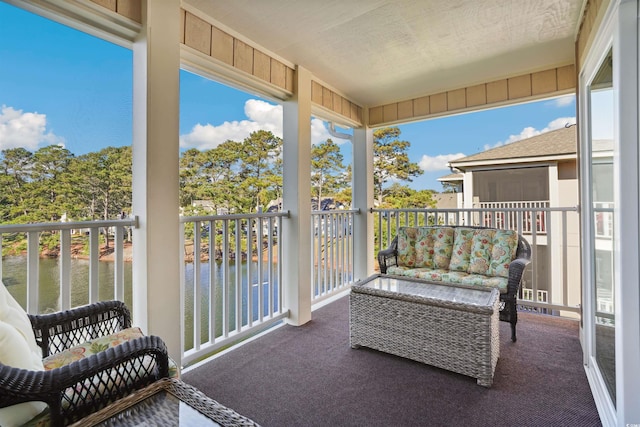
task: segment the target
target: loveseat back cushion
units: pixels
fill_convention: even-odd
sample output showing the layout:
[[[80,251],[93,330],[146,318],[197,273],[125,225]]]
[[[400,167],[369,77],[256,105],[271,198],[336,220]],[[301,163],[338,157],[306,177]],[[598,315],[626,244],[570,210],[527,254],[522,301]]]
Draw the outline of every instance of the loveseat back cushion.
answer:
[[[434,265],[433,259],[434,245],[434,240],[432,230],[427,227],[418,227],[415,244],[416,256],[416,267],[432,269]]]
[[[411,227],[399,227],[397,235],[398,239],[397,244],[397,249],[398,265],[412,267],[416,267],[416,251],[415,246],[417,234],[417,228]]]
[[[36,342],[30,321],[26,313],[0,281],[0,363],[8,366],[30,370],[43,370],[42,351]],[[5,427],[24,424],[45,409],[47,405],[42,402],[28,402],[6,407],[0,409],[0,426]]]
[[[518,233],[512,230],[496,230],[494,236],[489,269],[487,274],[490,276],[509,277],[509,265],[515,257],[518,244]]]
[[[493,241],[496,229],[477,229],[474,233],[471,248],[471,252],[469,266],[467,273],[474,274],[488,275],[490,266],[493,246]]]
[[[471,228],[457,227],[454,231],[454,238],[451,257],[449,266],[449,270],[452,271],[466,272],[468,271],[471,252],[471,247],[475,230]]]
[[[454,239],[454,229],[450,227],[434,227],[430,229],[433,243],[432,260],[433,269],[448,269],[450,264],[452,254]]]

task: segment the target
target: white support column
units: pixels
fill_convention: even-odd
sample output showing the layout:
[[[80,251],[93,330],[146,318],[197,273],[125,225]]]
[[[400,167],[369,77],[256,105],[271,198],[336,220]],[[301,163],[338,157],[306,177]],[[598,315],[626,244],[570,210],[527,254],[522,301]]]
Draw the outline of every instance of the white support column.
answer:
[[[180,362],[181,350],[180,286],[178,197],[179,125],[179,30],[180,0],[143,1],[143,27],[133,49],[133,214],[138,216],[139,228],[135,229],[133,235],[133,323],[141,327],[145,333],[160,336],[168,346],[170,356]]]
[[[298,66],[294,80],[294,96],[283,105],[283,209],[290,212],[290,218],[283,222],[282,244],[283,248],[283,285],[284,307],[290,309],[290,316],[286,322],[299,326],[311,320],[311,186],[310,178],[311,160],[311,73],[307,70]]]
[[[563,260],[563,245],[567,243],[562,240],[562,234],[563,230],[560,213],[549,213],[549,222],[546,223],[548,228],[547,239],[547,249],[549,252],[549,260]],[[565,267],[563,262],[549,262],[551,269],[550,273],[551,277],[551,303],[564,304],[564,284],[563,280]],[[550,207],[561,207],[559,193],[558,170],[557,163],[548,165],[548,195]]]
[[[374,243],[374,216],[369,210],[373,205],[374,196],[373,191],[373,165],[374,161],[373,150],[373,131],[368,128],[359,128],[353,130],[353,172],[352,199],[353,209],[360,209],[360,214],[354,216],[354,281],[365,278],[373,273],[375,252]]]
[[[467,209],[473,208],[473,172],[468,171],[463,173],[463,194],[464,208]]]

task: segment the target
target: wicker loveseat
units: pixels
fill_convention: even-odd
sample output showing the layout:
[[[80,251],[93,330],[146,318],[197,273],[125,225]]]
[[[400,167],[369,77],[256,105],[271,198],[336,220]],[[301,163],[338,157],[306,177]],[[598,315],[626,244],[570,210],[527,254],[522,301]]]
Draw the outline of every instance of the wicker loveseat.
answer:
[[[517,315],[516,302],[524,269],[531,261],[531,248],[528,242],[515,231],[480,227],[446,226],[434,226],[430,227],[400,227],[389,248],[382,250],[377,254],[381,273],[390,275],[405,276],[464,286],[498,288],[500,292],[500,320],[511,323],[512,341],[516,341],[516,331]]]
[[[159,337],[143,335],[139,328],[131,328],[130,312],[120,301],[101,302],[62,312],[40,315],[27,315],[0,282],[0,425],[66,425],[100,409],[115,401],[164,377],[168,377],[175,367],[168,357],[165,344]]]

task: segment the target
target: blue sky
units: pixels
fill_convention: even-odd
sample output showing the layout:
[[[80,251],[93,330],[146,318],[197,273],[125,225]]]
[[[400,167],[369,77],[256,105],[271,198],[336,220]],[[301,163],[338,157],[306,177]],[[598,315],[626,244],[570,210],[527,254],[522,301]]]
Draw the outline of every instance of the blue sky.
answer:
[[[0,2],[0,149],[24,147],[32,151],[50,144],[62,144],[73,153],[78,155],[110,146],[130,145],[132,120],[132,52],[126,49],[82,33]],[[449,173],[446,163],[454,158],[475,153],[563,126],[568,122],[575,122],[575,102],[573,96],[424,121],[400,126],[402,139],[411,142],[409,153],[410,160],[420,164],[425,173],[409,185],[417,189],[443,189],[437,178]],[[282,136],[282,107],[276,104],[183,71],[181,75],[181,102],[180,135],[181,148],[210,148],[228,139],[240,141],[255,130],[266,129]],[[313,142],[321,142],[330,137],[322,121],[315,119],[311,123]],[[347,144],[343,144],[346,163],[350,160],[351,151]]]

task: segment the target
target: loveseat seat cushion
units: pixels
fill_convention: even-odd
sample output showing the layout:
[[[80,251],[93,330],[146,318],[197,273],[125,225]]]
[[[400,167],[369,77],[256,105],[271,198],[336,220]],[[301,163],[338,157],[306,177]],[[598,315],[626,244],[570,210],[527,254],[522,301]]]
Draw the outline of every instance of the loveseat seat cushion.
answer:
[[[476,274],[469,274],[461,279],[461,284],[481,287],[484,288],[498,288],[502,294],[507,291],[507,287],[508,279],[500,277],[495,277],[487,276]]]
[[[464,272],[453,271],[441,269],[415,268],[411,268],[400,266],[390,266],[387,273],[391,275],[402,276],[427,280],[429,281],[453,284],[460,284],[464,285],[490,289],[497,288],[502,293],[507,293],[508,278],[500,277],[494,277],[476,274],[471,274]]]
[[[416,268],[409,267],[405,266],[389,266],[387,270],[387,274],[391,275],[404,276],[416,278],[420,278],[420,274],[424,272],[428,272],[432,270],[432,269],[424,267]]]

